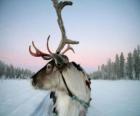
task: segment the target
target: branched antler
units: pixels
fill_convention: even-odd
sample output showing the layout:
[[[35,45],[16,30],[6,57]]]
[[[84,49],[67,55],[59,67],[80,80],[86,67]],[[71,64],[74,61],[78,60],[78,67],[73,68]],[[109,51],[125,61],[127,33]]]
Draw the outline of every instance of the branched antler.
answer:
[[[63,48],[64,48],[65,44],[77,44],[80,42],[72,40],[71,40],[67,38],[65,28],[64,26],[62,17],[61,12],[64,7],[68,5],[72,5],[72,2],[70,1],[62,1],[58,2],[58,0],[52,0],[54,8],[55,8],[58,18],[58,20],[57,18],[58,23],[62,36],[60,43],[56,51],[56,53],[60,53]]]
[[[32,52],[31,47],[30,45],[29,47],[29,51],[31,55],[37,57],[41,57],[46,60],[49,60],[53,58],[57,55],[61,55],[65,54],[68,50],[72,50],[74,53],[74,49],[69,45],[72,44],[77,44],[80,42],[72,40],[71,40],[67,38],[65,28],[63,22],[63,20],[61,14],[62,10],[65,6],[72,5],[72,2],[70,1],[62,1],[58,2],[58,0],[52,0],[54,8],[55,8],[57,16],[58,16],[58,20],[57,18],[58,23],[61,33],[62,37],[58,47],[55,53],[51,52],[51,51],[49,47],[49,40],[50,36],[48,36],[47,41],[47,49],[49,53],[50,54],[46,53],[45,53],[41,51],[35,46],[34,42],[32,42],[32,44],[35,50],[35,52]],[[60,53],[65,46],[67,43],[67,48],[61,53]]]
[[[50,60],[52,57],[51,51],[49,51],[50,50],[48,44],[48,43],[50,36],[48,36],[47,41],[47,49],[48,49],[49,53],[50,54],[48,54],[44,52],[43,52],[36,47],[34,43],[34,41],[32,41],[32,46],[34,47],[35,51],[34,53],[31,49],[31,46],[29,46],[29,51],[32,56],[37,57],[41,57],[46,60]]]

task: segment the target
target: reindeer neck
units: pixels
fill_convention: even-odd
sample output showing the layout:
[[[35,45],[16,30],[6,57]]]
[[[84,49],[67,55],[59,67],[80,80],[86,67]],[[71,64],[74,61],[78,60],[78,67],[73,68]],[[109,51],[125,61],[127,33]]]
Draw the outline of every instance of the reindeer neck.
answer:
[[[76,65],[73,65],[73,63],[70,63],[69,67],[65,70],[63,72],[63,76],[65,80],[70,91],[76,96],[80,99],[86,101],[84,102],[88,102],[90,98],[90,92],[89,88],[86,84],[85,81],[86,83],[87,76],[84,72],[84,71],[76,69],[78,68],[74,66]]]
[[[56,91],[56,95],[57,99],[56,104],[55,104],[57,112],[58,112],[58,116],[85,116],[87,108],[85,108],[85,106],[83,104],[89,103],[90,95],[90,91],[88,87],[86,86],[85,81],[86,78],[83,76],[87,76],[81,71],[79,71],[72,65],[70,65],[70,66],[67,70],[63,71],[61,77],[62,75],[62,80],[64,84],[65,88],[68,88],[65,90],[68,90],[66,93],[66,91]],[[68,94],[70,93],[68,92],[69,91],[70,91],[72,95]]]

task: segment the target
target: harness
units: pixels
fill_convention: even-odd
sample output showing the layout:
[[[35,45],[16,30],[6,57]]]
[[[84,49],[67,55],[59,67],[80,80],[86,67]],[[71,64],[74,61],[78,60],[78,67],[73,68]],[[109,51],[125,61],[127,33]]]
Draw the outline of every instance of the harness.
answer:
[[[68,94],[72,100],[74,100],[78,102],[87,110],[88,106],[89,107],[91,99],[87,102],[85,102],[85,101],[80,99],[75,95],[72,93],[67,84],[63,75],[62,71],[60,71],[61,76],[64,83],[68,92]],[[53,114],[54,116],[58,116],[58,113],[54,107]]]
[[[85,101],[80,99],[69,90],[71,89],[69,89],[64,77],[62,71],[60,71],[61,76],[65,85],[68,92],[68,95],[72,98],[70,99],[74,100],[78,102],[86,109],[89,107],[90,101],[89,99],[89,102],[85,102]]]

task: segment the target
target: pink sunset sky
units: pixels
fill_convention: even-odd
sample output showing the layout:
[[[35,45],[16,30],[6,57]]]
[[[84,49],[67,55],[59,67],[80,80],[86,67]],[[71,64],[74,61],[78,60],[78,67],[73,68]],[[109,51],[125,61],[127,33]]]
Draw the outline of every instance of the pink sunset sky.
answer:
[[[106,63],[109,58],[113,59],[116,53],[124,52],[125,56],[129,52],[133,50],[140,42],[140,4],[139,0],[92,0],[88,1],[84,0],[73,0],[74,3],[72,7],[68,7],[64,9],[63,13],[63,17],[68,37],[72,39],[76,40],[81,43],[73,46],[76,52],[74,55],[70,50],[67,54],[70,60],[79,63],[83,67],[89,72],[96,70],[99,65]],[[46,51],[46,38],[51,35],[50,43],[50,47],[54,52],[57,47],[59,43],[60,39],[60,31],[57,24],[57,20],[56,14],[52,5],[51,0],[1,0],[0,3],[0,59],[6,63],[25,68],[27,68],[33,71],[37,71],[47,63],[47,61],[45,61],[41,58],[36,58],[31,56],[28,51],[28,48],[32,41],[32,39],[41,50]]]

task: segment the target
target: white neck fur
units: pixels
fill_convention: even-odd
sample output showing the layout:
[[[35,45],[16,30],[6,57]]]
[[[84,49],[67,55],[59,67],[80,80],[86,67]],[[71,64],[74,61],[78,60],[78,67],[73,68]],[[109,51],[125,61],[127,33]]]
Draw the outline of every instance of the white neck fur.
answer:
[[[80,99],[86,102],[88,102],[90,99],[90,91],[86,84],[85,85],[85,80],[87,80],[87,75],[81,71],[79,71],[72,65],[69,66],[71,67],[67,67],[69,68],[63,71],[63,75],[68,86],[68,87],[72,93]],[[72,98],[68,95],[67,91],[63,91],[55,90],[57,99],[55,106],[56,104],[56,108],[58,112],[58,115],[60,116],[85,116],[86,110],[78,101],[71,99]],[[64,82],[63,85],[65,86]],[[62,82],[62,79],[61,80]]]

